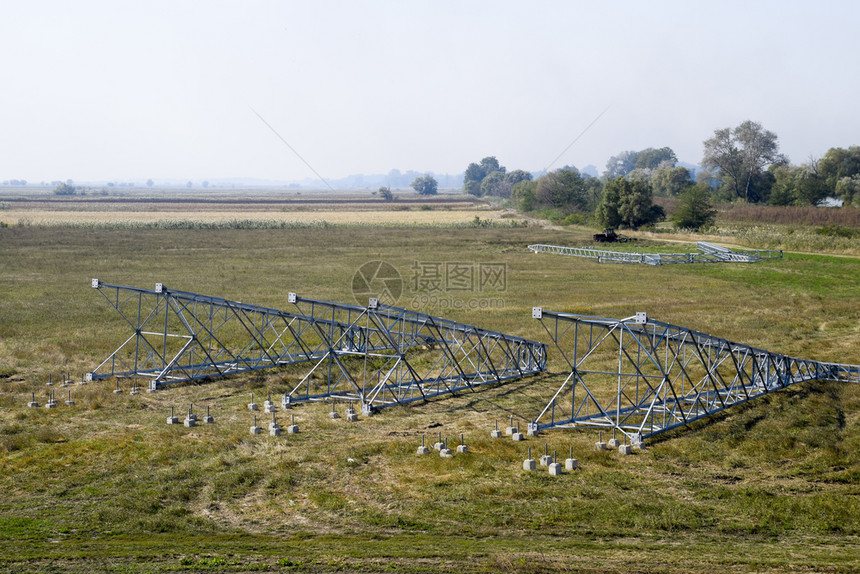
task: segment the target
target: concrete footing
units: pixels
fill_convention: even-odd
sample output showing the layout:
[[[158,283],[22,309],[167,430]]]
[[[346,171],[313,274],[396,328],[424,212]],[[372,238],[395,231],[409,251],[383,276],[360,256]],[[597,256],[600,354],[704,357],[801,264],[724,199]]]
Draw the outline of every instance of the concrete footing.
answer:
[[[419,446],[417,449],[417,454],[420,455],[425,455],[429,454],[430,450],[430,448],[425,446]]]
[[[56,405],[56,401],[50,400],[49,401],[45,403],[44,407],[48,409],[56,408],[57,404]]]
[[[611,449],[616,448],[621,444],[619,439],[613,438],[608,441],[607,446]]]
[[[295,424],[292,424],[287,426],[287,433],[290,434],[299,434],[299,426]]]
[[[578,459],[570,458],[569,458],[565,460],[565,470],[569,471],[576,470],[578,467]]]
[[[459,453],[468,453],[468,449],[467,445],[463,444],[457,446],[456,452]]]
[[[269,432],[270,436],[280,436],[282,431],[279,425],[275,424],[276,425],[270,425]]]
[[[542,466],[549,466],[553,461],[553,460],[552,456],[546,455],[547,454],[541,456],[539,460],[539,464]]]
[[[619,454],[623,455],[627,455],[631,454],[631,445],[627,444],[623,444],[618,446],[618,450]]]
[[[196,426],[197,421],[196,417],[191,417],[189,416],[184,419],[183,424],[186,427],[192,427]]]
[[[536,469],[536,462],[534,459],[528,458],[523,461],[523,470],[530,471],[532,471]]]
[[[351,404],[349,404],[345,411],[346,420],[349,422],[354,422],[358,420],[358,415]]]
[[[453,457],[453,454],[451,450],[447,448],[444,448],[439,451],[441,457],[447,458],[449,457]]]
[[[258,426],[254,425],[250,427],[250,434],[254,435],[258,435],[262,433],[262,428]]]
[[[491,432],[491,438],[501,438],[502,436],[502,431],[501,431],[497,429],[492,431]]]
[[[548,472],[550,475],[557,476],[563,474],[562,465],[559,463],[553,462],[548,465]]]
[[[603,451],[607,450],[607,444],[604,442],[600,442],[600,441],[595,443],[595,450],[599,451]]]
[[[179,424],[179,418],[171,415],[166,420],[167,424]]]
[[[513,441],[521,441],[525,440],[523,433],[518,432],[514,432],[511,436]]]

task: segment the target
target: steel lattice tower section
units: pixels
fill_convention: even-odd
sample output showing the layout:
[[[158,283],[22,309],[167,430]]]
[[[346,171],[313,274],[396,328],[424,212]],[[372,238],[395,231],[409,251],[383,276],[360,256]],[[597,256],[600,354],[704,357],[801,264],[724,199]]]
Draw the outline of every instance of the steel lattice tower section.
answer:
[[[90,381],[113,377],[140,377],[148,380],[151,391],[171,384],[301,363],[311,364],[308,374],[284,397],[285,402],[339,398],[359,401],[367,413],[376,409],[538,373],[546,369],[546,344],[381,304],[372,298],[368,307],[305,299],[291,292],[288,297],[292,310],[280,310],[167,288],[160,283],[152,290],[107,284],[93,278],[92,284],[131,327],[133,333],[87,376]]]
[[[307,374],[288,394],[290,401],[311,400],[332,397],[360,401],[366,413],[378,408],[416,401],[492,383],[499,383],[542,372],[546,368],[547,348],[545,344],[401,308],[383,305],[373,298],[367,308],[295,297],[293,301],[302,313],[313,316],[321,315],[347,327],[334,337],[326,338],[327,353],[317,361]]]
[[[547,311],[535,306],[532,317],[539,320],[570,368],[569,374],[530,426],[534,430],[553,428],[592,428],[620,430],[635,445],[647,438],[719,412],[727,408],[797,383],[814,380],[860,382],[860,366],[821,362],[790,357],[650,319],[643,313],[619,320]]]

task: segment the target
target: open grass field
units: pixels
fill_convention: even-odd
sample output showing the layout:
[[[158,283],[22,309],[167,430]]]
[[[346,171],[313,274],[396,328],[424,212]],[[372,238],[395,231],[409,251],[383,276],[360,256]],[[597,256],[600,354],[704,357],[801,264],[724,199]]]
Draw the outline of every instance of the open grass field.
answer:
[[[69,225],[72,220],[0,228],[0,557],[3,572],[252,572],[404,571],[408,572],[852,572],[860,570],[860,385],[817,383],[798,385],[656,439],[629,457],[593,450],[596,432],[551,431],[524,443],[488,438],[495,422],[532,417],[541,389],[557,384],[565,369],[551,348],[549,374],[378,413],[354,423],[328,419],[329,404],[305,404],[293,408],[300,435],[251,436],[250,393],[280,395],[304,373],[299,366],[136,395],[112,393],[113,381],[70,387],[76,404],[51,410],[26,407],[32,393],[43,404],[48,376],[89,371],[131,333],[90,284],[91,279],[151,289],[158,281],[170,287],[281,308],[288,293],[354,304],[351,277],[365,261],[389,261],[405,280],[400,305],[517,335],[543,340],[541,325],[529,318],[531,306],[621,318],[642,310],[655,318],[793,356],[839,362],[860,363],[860,259],[848,248],[832,255],[787,253],[784,259],[753,264],[648,266],[601,265],[589,260],[530,253],[527,243],[583,244],[593,230],[468,225],[475,215],[460,209],[413,211],[438,217],[413,225],[372,225],[363,219],[346,223],[241,226]],[[506,282],[502,290],[444,292],[435,301],[420,297],[411,284],[421,263],[505,264]],[[522,471],[526,445],[542,452],[545,442],[564,459],[571,447],[582,469],[559,477]],[[423,434],[430,440],[440,432],[454,443],[462,432],[471,452],[448,459],[414,455]],[[192,428],[164,424],[172,405],[180,416],[191,402],[198,413],[208,407],[217,422]],[[667,250],[658,234],[637,241],[637,249]],[[188,221],[204,220],[203,211],[184,214]],[[457,221],[437,218],[447,213],[464,215]]]

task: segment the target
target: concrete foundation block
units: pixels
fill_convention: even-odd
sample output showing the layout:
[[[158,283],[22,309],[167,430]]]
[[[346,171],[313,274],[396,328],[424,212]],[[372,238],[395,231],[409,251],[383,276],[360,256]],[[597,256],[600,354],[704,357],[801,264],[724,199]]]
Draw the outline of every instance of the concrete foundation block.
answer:
[[[552,456],[548,455],[542,455],[539,460],[539,464],[542,466],[547,466],[553,462],[553,460]]]
[[[548,466],[548,471],[550,475],[557,476],[563,474],[562,465],[559,463],[550,463]]]
[[[595,445],[595,450],[599,451],[603,451],[607,450],[607,444],[604,442],[596,442]]]
[[[430,453],[430,448],[425,446],[419,446],[417,450],[417,454],[420,455],[426,455]]]
[[[348,413],[346,414],[346,418],[348,422],[353,422],[358,421],[359,418],[357,413],[353,412],[354,413]]]
[[[533,459],[525,459],[523,462],[523,470],[530,471],[532,471],[536,469],[536,461]]]
[[[498,430],[494,430],[492,431],[491,432],[491,438],[501,438],[502,436],[502,431]]]
[[[523,433],[517,432],[516,432],[511,435],[513,441],[521,441],[525,440]]]
[[[453,453],[452,453],[451,449],[444,448],[440,450],[440,457],[446,458],[453,457]]]
[[[507,427],[505,430],[505,435],[509,435],[509,436],[515,433],[517,429],[515,428],[517,427]]]
[[[73,406],[75,405],[75,401],[73,400],[66,400],[65,403],[68,406]]]
[[[118,388],[113,391],[114,394],[121,394],[123,391],[120,389]]]
[[[250,403],[246,406],[248,410],[257,411],[259,410],[258,405],[255,403]]]
[[[282,431],[280,427],[273,427],[275,428],[270,428],[269,433],[272,436],[280,436]]]
[[[578,459],[577,459],[570,458],[565,460],[565,470],[569,471],[576,470],[578,467]]]
[[[128,393],[133,396],[135,395],[138,395],[139,393],[140,392],[135,389],[133,389]],[[149,393],[153,393],[157,391],[153,389],[152,389],[148,389],[147,392]]]
[[[627,455],[631,454],[631,449],[632,451],[631,445],[628,444],[618,445],[618,450],[619,454],[623,455]]]
[[[277,407],[273,404],[271,403],[267,405],[264,404],[264,412],[267,413],[274,413],[278,411]]]
[[[258,435],[262,433],[262,428],[258,426],[251,426],[250,429],[250,434],[254,435]]]
[[[299,426],[294,424],[292,425],[287,426],[287,430],[288,434],[299,434]]]
[[[443,442],[436,442],[438,443],[434,443],[433,447],[435,450],[440,451],[444,449],[445,447],[445,443]]]
[[[468,453],[468,449],[467,445],[462,444],[457,446],[456,451],[458,453]]]
[[[187,427],[192,427],[196,426],[196,418],[186,417],[183,422],[184,426]]]
[[[339,419],[340,417],[340,415],[336,412],[332,411],[328,415],[330,419]]]
[[[34,401],[30,401],[32,402],[28,402],[27,406],[30,407],[39,407],[39,403]]]
[[[210,424],[214,423],[214,417],[210,415],[208,415],[203,418],[203,422],[206,423]]]
[[[48,409],[56,408],[56,406],[57,406],[55,401],[49,401],[43,406]]]
[[[607,446],[611,449],[616,448],[621,444],[619,439],[613,438],[608,441]]]
[[[168,424],[179,424],[179,420],[178,417],[172,416],[166,418],[167,425]]]

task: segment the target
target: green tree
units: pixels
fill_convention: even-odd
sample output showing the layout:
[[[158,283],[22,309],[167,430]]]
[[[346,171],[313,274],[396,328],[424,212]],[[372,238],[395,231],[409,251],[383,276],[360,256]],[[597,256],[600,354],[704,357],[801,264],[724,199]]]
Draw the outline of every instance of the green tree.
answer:
[[[764,129],[760,123],[747,120],[736,127],[715,130],[714,136],[704,142],[703,166],[716,172],[717,177],[732,190],[733,196],[751,202],[757,202],[767,199],[761,195],[765,186],[760,185],[767,180],[761,179],[764,168],[773,163],[787,163],[787,159],[778,152],[777,137],[775,133]]]
[[[623,151],[617,155],[609,158],[606,165],[606,171],[604,175],[609,178],[626,175],[634,169],[635,169],[638,152],[632,151]]]
[[[837,197],[843,200],[846,204],[860,207],[860,174],[854,174],[856,175],[843,177],[837,181],[834,191]]]
[[[54,195],[75,195],[77,192],[76,188],[72,185],[68,183],[59,183],[54,190]]]
[[[476,196],[480,196],[481,192],[481,184],[486,174],[483,169],[479,164],[473,162],[469,164],[465,172],[464,179],[464,192]]]
[[[482,181],[480,187],[481,195],[486,196],[509,197],[512,185],[508,184],[504,173],[500,171],[494,171],[487,175]]]
[[[655,195],[661,196],[672,197],[678,196],[696,183],[692,179],[690,171],[686,168],[681,166],[671,167],[666,167],[659,167],[653,171],[651,180]]]
[[[717,214],[710,202],[710,188],[704,184],[695,184],[680,194],[676,212],[672,215],[672,219],[676,228],[691,229],[696,230],[713,225]]]
[[[775,181],[772,187],[768,201],[770,205],[786,206],[787,205],[794,205],[797,201],[796,189],[794,183],[794,178],[795,166],[785,165],[773,165],[768,170],[773,174]]]
[[[828,192],[835,194],[838,182],[846,177],[850,178],[860,174],[860,146],[852,146],[847,149],[841,148],[830,148],[818,163],[818,172],[821,178],[824,179]]]
[[[421,195],[435,195],[437,192],[438,185],[436,180],[430,174],[426,174],[422,177],[416,177],[410,185],[414,189]]]
[[[629,180],[623,177],[617,177],[605,183],[603,196],[596,212],[597,217],[603,226],[611,228],[625,227],[635,229],[644,225],[655,223],[663,219],[666,215],[661,207],[653,204],[651,187],[648,181],[641,179]]]
[[[535,193],[537,186],[537,181],[525,180],[515,184],[512,189],[511,196],[512,200],[515,201],[520,211],[527,212],[533,211],[537,205],[537,201]]]
[[[649,169],[653,170],[662,165],[669,167],[674,166],[677,162],[677,158],[674,151],[669,146],[657,149],[653,148],[648,148],[639,152],[636,157],[634,168],[639,169]]]
[[[497,172],[505,173],[506,168],[500,165],[497,159],[493,156],[488,156],[482,159],[480,163],[470,163],[467,167],[464,177],[464,186],[463,188],[465,192],[473,195],[480,196],[482,192],[481,185],[484,179],[491,174]]]
[[[382,186],[378,188],[378,192],[384,201],[392,201],[394,198],[393,192],[391,191],[390,187],[386,186]]]
[[[547,207],[556,208],[568,213],[575,211],[585,211],[588,206],[588,198],[583,180],[578,171],[561,169],[546,174],[538,179],[535,194],[537,203]]]

